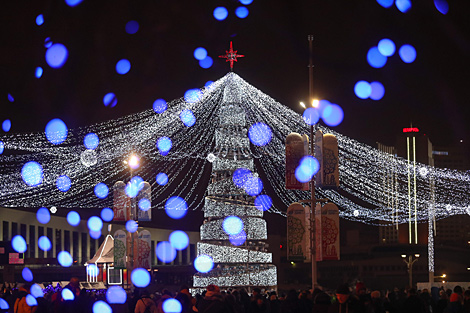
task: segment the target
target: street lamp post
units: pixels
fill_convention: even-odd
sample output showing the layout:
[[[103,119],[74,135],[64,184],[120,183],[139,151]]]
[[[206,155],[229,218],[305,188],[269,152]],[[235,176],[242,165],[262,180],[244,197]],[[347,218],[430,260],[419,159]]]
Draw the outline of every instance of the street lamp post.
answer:
[[[402,254],[401,256],[403,259],[403,260],[407,265],[408,272],[409,276],[409,283],[410,289],[413,285],[412,284],[412,268],[414,263],[418,260],[420,256],[419,254],[409,255]]]
[[[137,169],[140,165],[140,159],[137,155],[133,154],[129,157],[129,159],[123,162],[128,165],[130,170],[130,184],[132,184],[133,172],[133,170]],[[131,260],[131,270],[135,269],[134,268],[134,257],[135,259],[134,250],[134,245],[135,233],[131,233],[130,236],[131,236],[130,241],[131,239],[131,255],[129,256]],[[131,200],[131,210],[130,219],[136,221],[137,219],[137,214],[135,205],[136,205],[135,201],[132,197]]]

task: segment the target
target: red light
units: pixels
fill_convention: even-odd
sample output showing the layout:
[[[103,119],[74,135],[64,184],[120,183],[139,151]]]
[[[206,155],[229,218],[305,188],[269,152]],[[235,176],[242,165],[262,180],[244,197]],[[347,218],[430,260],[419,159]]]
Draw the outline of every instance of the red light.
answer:
[[[415,127],[411,127],[409,128],[403,128],[403,133],[415,132],[419,132],[419,129]]]
[[[282,243],[280,246],[280,249],[282,249],[283,245],[282,247]]]

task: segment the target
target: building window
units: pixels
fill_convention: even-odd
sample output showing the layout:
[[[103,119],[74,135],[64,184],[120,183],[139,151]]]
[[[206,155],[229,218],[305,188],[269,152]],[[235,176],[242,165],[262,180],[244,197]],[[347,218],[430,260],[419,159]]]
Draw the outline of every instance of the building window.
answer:
[[[7,221],[3,221],[3,241],[10,241],[9,232],[9,222]]]
[[[182,263],[183,265],[187,265],[188,263],[188,249],[186,248],[180,252],[182,252]]]
[[[64,250],[70,253],[71,252],[70,249],[70,231],[66,230],[64,230]]]
[[[47,237],[50,241],[52,245],[53,243],[53,229],[48,227],[47,230]],[[53,254],[53,248],[51,247],[52,248],[47,251],[47,257],[50,258],[54,257]]]
[[[88,261],[88,249],[87,240],[88,236],[87,233],[82,233],[81,236],[81,262],[79,263],[83,264]]]
[[[191,264],[193,263],[195,258],[196,258],[196,248],[195,244],[190,244],[190,260]]]
[[[11,238],[16,237],[14,236],[18,235],[18,227],[17,223],[12,222]]]
[[[56,257],[62,250],[62,231],[61,229],[57,229],[55,230],[56,246]]]
[[[44,227],[42,226],[38,226],[38,239],[43,236],[44,236]],[[44,258],[45,254],[43,250],[42,249],[38,249],[38,258]]]
[[[35,227],[34,225],[30,225],[29,228],[29,241],[28,254],[30,258],[35,258],[36,244]]]
[[[79,237],[78,232],[74,231],[72,234],[73,239],[72,237],[73,243],[72,241],[73,251],[73,259],[78,261],[79,259]]]

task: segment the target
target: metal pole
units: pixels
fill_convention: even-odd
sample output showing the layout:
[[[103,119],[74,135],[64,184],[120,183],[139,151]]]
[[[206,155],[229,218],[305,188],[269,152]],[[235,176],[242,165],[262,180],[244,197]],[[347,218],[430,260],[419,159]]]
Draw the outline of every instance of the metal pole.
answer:
[[[409,271],[409,284],[410,288],[413,288],[412,281],[412,268],[413,264],[412,260],[412,256],[410,254],[408,263]]]

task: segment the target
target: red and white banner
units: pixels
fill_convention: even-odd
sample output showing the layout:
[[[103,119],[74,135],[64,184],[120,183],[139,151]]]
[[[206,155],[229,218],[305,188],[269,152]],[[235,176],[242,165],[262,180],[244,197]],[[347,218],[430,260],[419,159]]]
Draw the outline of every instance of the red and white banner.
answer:
[[[286,137],[285,150],[286,161],[285,166],[285,173],[286,189],[309,190],[309,183],[307,182],[305,183],[299,182],[295,176],[295,170],[299,165],[302,158],[308,154],[308,138],[306,135],[302,135],[293,132]]]
[[[317,261],[330,260],[340,260],[340,239],[339,216],[339,209],[335,204],[330,202],[323,206],[317,205],[315,212],[316,232],[316,257]]]
[[[126,269],[124,268],[126,268],[127,245],[126,234],[127,233],[122,230],[117,230],[114,234],[114,246],[113,250],[114,254],[114,268]]]
[[[306,218],[305,209],[302,204],[295,202],[288,207],[287,212],[287,259],[290,261],[305,261],[310,254],[309,244],[310,240],[309,239],[310,235],[309,231],[308,224],[306,226]]]
[[[138,237],[138,255],[137,253],[136,263],[135,267],[148,268],[146,269],[151,268],[151,235],[149,231],[145,230],[139,232]]]
[[[143,182],[143,187],[139,193],[137,197],[137,206],[138,221],[151,221],[152,217],[152,209],[150,208],[151,204],[151,185],[147,182]]]
[[[113,210],[114,214],[113,221],[126,221],[131,219],[131,199],[127,195],[125,191],[126,186],[124,182],[118,180],[113,187]]]

